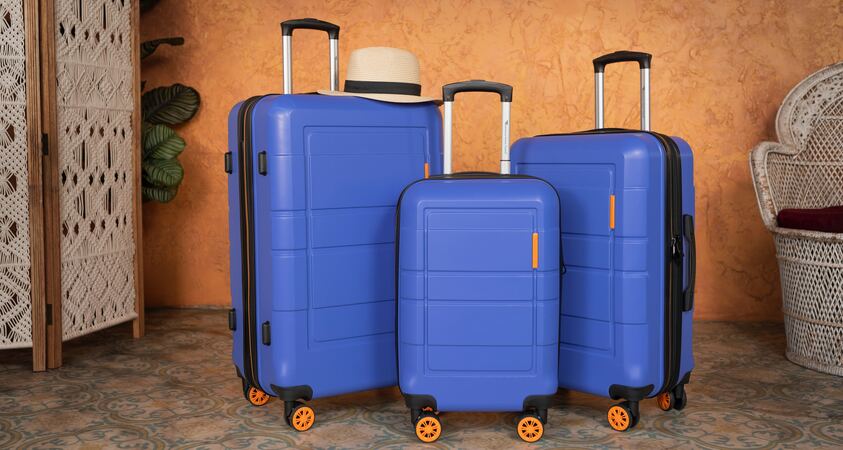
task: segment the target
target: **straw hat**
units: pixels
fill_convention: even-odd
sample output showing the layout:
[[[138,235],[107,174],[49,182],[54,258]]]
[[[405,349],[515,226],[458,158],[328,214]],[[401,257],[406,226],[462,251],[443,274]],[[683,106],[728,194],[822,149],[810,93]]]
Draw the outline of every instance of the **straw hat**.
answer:
[[[318,90],[319,94],[335,96],[354,96],[388,102],[400,103],[440,102],[438,99],[420,96],[421,91],[419,62],[415,55],[408,51],[400,49],[387,47],[369,47],[352,51],[347,68],[346,80],[343,91]]]

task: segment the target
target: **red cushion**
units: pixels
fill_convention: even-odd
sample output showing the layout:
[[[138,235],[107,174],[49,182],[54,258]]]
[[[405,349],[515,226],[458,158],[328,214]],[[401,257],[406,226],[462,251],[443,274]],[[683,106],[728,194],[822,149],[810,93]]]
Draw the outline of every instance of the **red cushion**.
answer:
[[[843,233],[843,205],[819,209],[783,209],[778,214],[778,226],[785,228],[797,229],[837,233]]]

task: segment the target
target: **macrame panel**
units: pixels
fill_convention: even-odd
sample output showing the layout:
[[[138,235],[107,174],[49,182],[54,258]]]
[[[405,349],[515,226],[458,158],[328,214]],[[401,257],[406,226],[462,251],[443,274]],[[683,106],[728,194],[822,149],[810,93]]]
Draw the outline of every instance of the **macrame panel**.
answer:
[[[135,318],[133,210],[134,206],[133,129],[132,5],[130,0],[57,0],[55,7],[58,138],[61,216],[62,326],[65,340]]]
[[[0,349],[31,346],[31,299],[28,182],[27,153],[25,32],[22,0],[0,0]]]

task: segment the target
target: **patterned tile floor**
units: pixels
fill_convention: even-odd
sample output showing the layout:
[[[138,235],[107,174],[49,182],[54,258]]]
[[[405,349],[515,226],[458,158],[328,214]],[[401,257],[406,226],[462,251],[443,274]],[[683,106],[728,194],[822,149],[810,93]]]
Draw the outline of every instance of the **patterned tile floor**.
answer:
[[[0,448],[419,448],[397,389],[385,389],[311,402],[317,412],[317,424],[308,433],[295,433],[283,423],[280,401],[258,408],[246,404],[229,360],[230,340],[224,311],[188,310],[154,310],[148,314],[148,337],[133,341],[127,324],[67,343],[63,369],[38,374],[30,373],[28,351],[0,351]],[[695,336],[697,369],[688,388],[689,405],[683,412],[661,412],[652,400],[642,403],[642,422],[628,433],[611,432],[604,419],[609,400],[575,393],[560,393],[541,442],[524,444],[514,434],[515,414],[443,413],[444,437],[427,448],[549,448],[553,447],[648,448],[688,447],[707,448],[843,448],[843,378],[824,375],[793,365],[783,357],[784,341],[782,324],[698,323]]]

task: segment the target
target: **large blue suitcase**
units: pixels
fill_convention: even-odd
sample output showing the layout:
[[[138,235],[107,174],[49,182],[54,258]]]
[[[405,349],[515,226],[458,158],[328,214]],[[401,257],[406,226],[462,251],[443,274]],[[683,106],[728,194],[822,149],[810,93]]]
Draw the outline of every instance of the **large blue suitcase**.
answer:
[[[286,420],[299,431],[311,427],[315,412],[300,401],[392,385],[397,383],[395,349],[394,221],[396,204],[403,187],[429,173],[441,173],[441,116],[435,103],[394,104],[353,97],[309,95],[290,95],[290,40],[294,28],[327,30],[331,39],[332,89],[337,89],[337,41],[339,28],[332,24],[309,19],[284,22],[285,94],[256,96],[235,105],[229,117],[229,151],[226,155],[229,189],[232,308],[228,323],[234,333],[232,358],[243,381],[244,394],[254,404],[263,404],[273,395],[285,401]]]
[[[687,401],[684,387],[693,368],[692,339],[693,294],[695,273],[693,159],[691,149],[684,140],[649,131],[649,72],[651,55],[637,52],[617,52],[594,59],[596,87],[596,130],[576,133],[540,136],[518,140],[512,147],[513,172],[541,177],[556,187],[564,213],[561,224],[566,272],[562,281],[562,307],[559,358],[559,386],[625,401],[609,409],[608,417],[611,427],[622,431],[637,424],[639,400],[656,396],[661,409],[683,409]],[[638,61],[641,69],[642,130],[603,129],[603,74],[606,64],[623,61]]]
[[[444,174],[408,185],[400,198],[398,220],[398,339],[399,383],[419,439],[430,443],[439,437],[442,427],[436,411],[524,411],[518,426],[519,436],[531,442],[541,438],[550,397],[557,391],[557,368],[560,250],[559,243],[559,199],[551,185],[534,177],[508,175],[509,110],[512,87],[478,80],[447,85],[443,89],[445,104]],[[487,91],[500,93],[503,107],[502,174],[472,172],[451,174],[451,109],[456,92]]]

